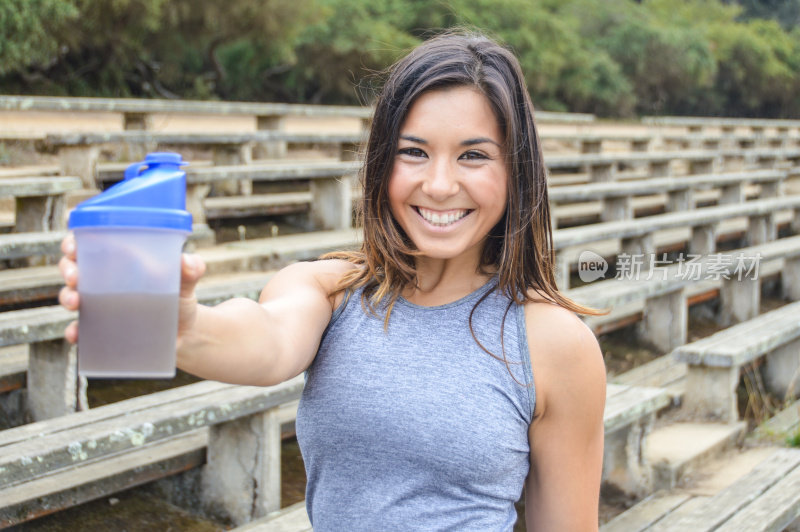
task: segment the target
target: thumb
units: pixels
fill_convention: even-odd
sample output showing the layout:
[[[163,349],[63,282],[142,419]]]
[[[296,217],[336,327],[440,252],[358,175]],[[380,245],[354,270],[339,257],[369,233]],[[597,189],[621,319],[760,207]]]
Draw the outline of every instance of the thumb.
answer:
[[[205,272],[206,266],[204,262],[199,256],[192,254],[182,254],[181,277],[180,298],[190,298],[194,297],[194,292],[196,284]]]

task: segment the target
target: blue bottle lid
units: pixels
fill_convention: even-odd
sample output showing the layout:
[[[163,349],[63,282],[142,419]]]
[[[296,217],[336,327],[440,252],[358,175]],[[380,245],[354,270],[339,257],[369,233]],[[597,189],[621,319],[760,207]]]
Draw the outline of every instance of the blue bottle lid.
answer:
[[[192,215],[185,210],[186,196],[186,174],[180,167],[186,164],[178,153],[157,152],[147,154],[144,161],[132,164],[126,169],[124,180],[101,193],[77,205],[69,216],[69,229],[89,227],[123,227],[156,228],[192,232]]]

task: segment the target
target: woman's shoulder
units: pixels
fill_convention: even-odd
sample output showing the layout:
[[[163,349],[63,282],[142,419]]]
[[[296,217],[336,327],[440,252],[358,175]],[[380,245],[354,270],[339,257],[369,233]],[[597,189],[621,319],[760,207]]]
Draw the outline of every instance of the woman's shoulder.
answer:
[[[342,279],[347,273],[359,267],[348,261],[341,259],[321,259],[323,260],[297,262],[284,267],[275,274],[262,292],[262,300],[272,293],[281,293],[287,291],[309,290],[314,293],[318,293],[330,299],[334,307],[338,304],[340,291],[339,286]]]
[[[533,371],[538,390],[547,390],[551,385],[579,389],[587,385],[601,385],[605,389],[605,367],[601,350],[593,331],[573,312],[555,303],[551,298],[534,291],[530,293],[533,300],[526,303],[524,309],[526,329]]]

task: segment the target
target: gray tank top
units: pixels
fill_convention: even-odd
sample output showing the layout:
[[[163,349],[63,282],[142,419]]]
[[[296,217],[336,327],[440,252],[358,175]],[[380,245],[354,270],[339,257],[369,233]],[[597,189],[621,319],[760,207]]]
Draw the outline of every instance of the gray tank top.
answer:
[[[307,474],[306,505],[315,532],[396,531],[511,531],[516,520],[515,502],[519,499],[529,468],[528,429],[533,417],[535,398],[522,306],[512,304],[501,329],[510,300],[497,292],[495,280],[454,303],[433,307],[421,307],[401,298],[397,301],[385,332],[383,319],[368,314],[361,305],[361,291],[356,291],[335,310],[315,359],[306,372],[306,382],[297,414],[296,431]],[[472,322],[476,338],[491,352],[502,359],[504,351],[509,365],[483,351],[472,336],[468,323],[470,312],[485,293],[489,295],[476,308]]]

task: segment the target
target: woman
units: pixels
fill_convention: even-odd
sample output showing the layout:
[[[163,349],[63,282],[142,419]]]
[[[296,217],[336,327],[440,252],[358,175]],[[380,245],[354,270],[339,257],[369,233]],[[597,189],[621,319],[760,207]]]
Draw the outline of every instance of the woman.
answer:
[[[308,474],[307,509],[315,530],[512,530],[516,517],[514,506],[524,488],[528,531],[596,531],[603,444],[605,369],[595,337],[574,313],[593,313],[560,295],[554,283],[552,239],[543,162],[531,104],[517,60],[508,50],[479,35],[447,34],[424,43],[394,66],[377,101],[364,163],[363,246],[359,253],[336,253],[320,261],[295,264],[279,271],[264,289],[258,302],[236,298],[211,308],[197,304],[194,289],[205,268],[198,256],[183,256],[177,366],[199,377],[249,385],[273,385],[306,371],[306,383],[297,416],[297,434]],[[66,239],[61,267],[67,283],[59,298],[70,310],[79,307],[73,240]],[[65,332],[70,342],[78,340],[75,322]]]

